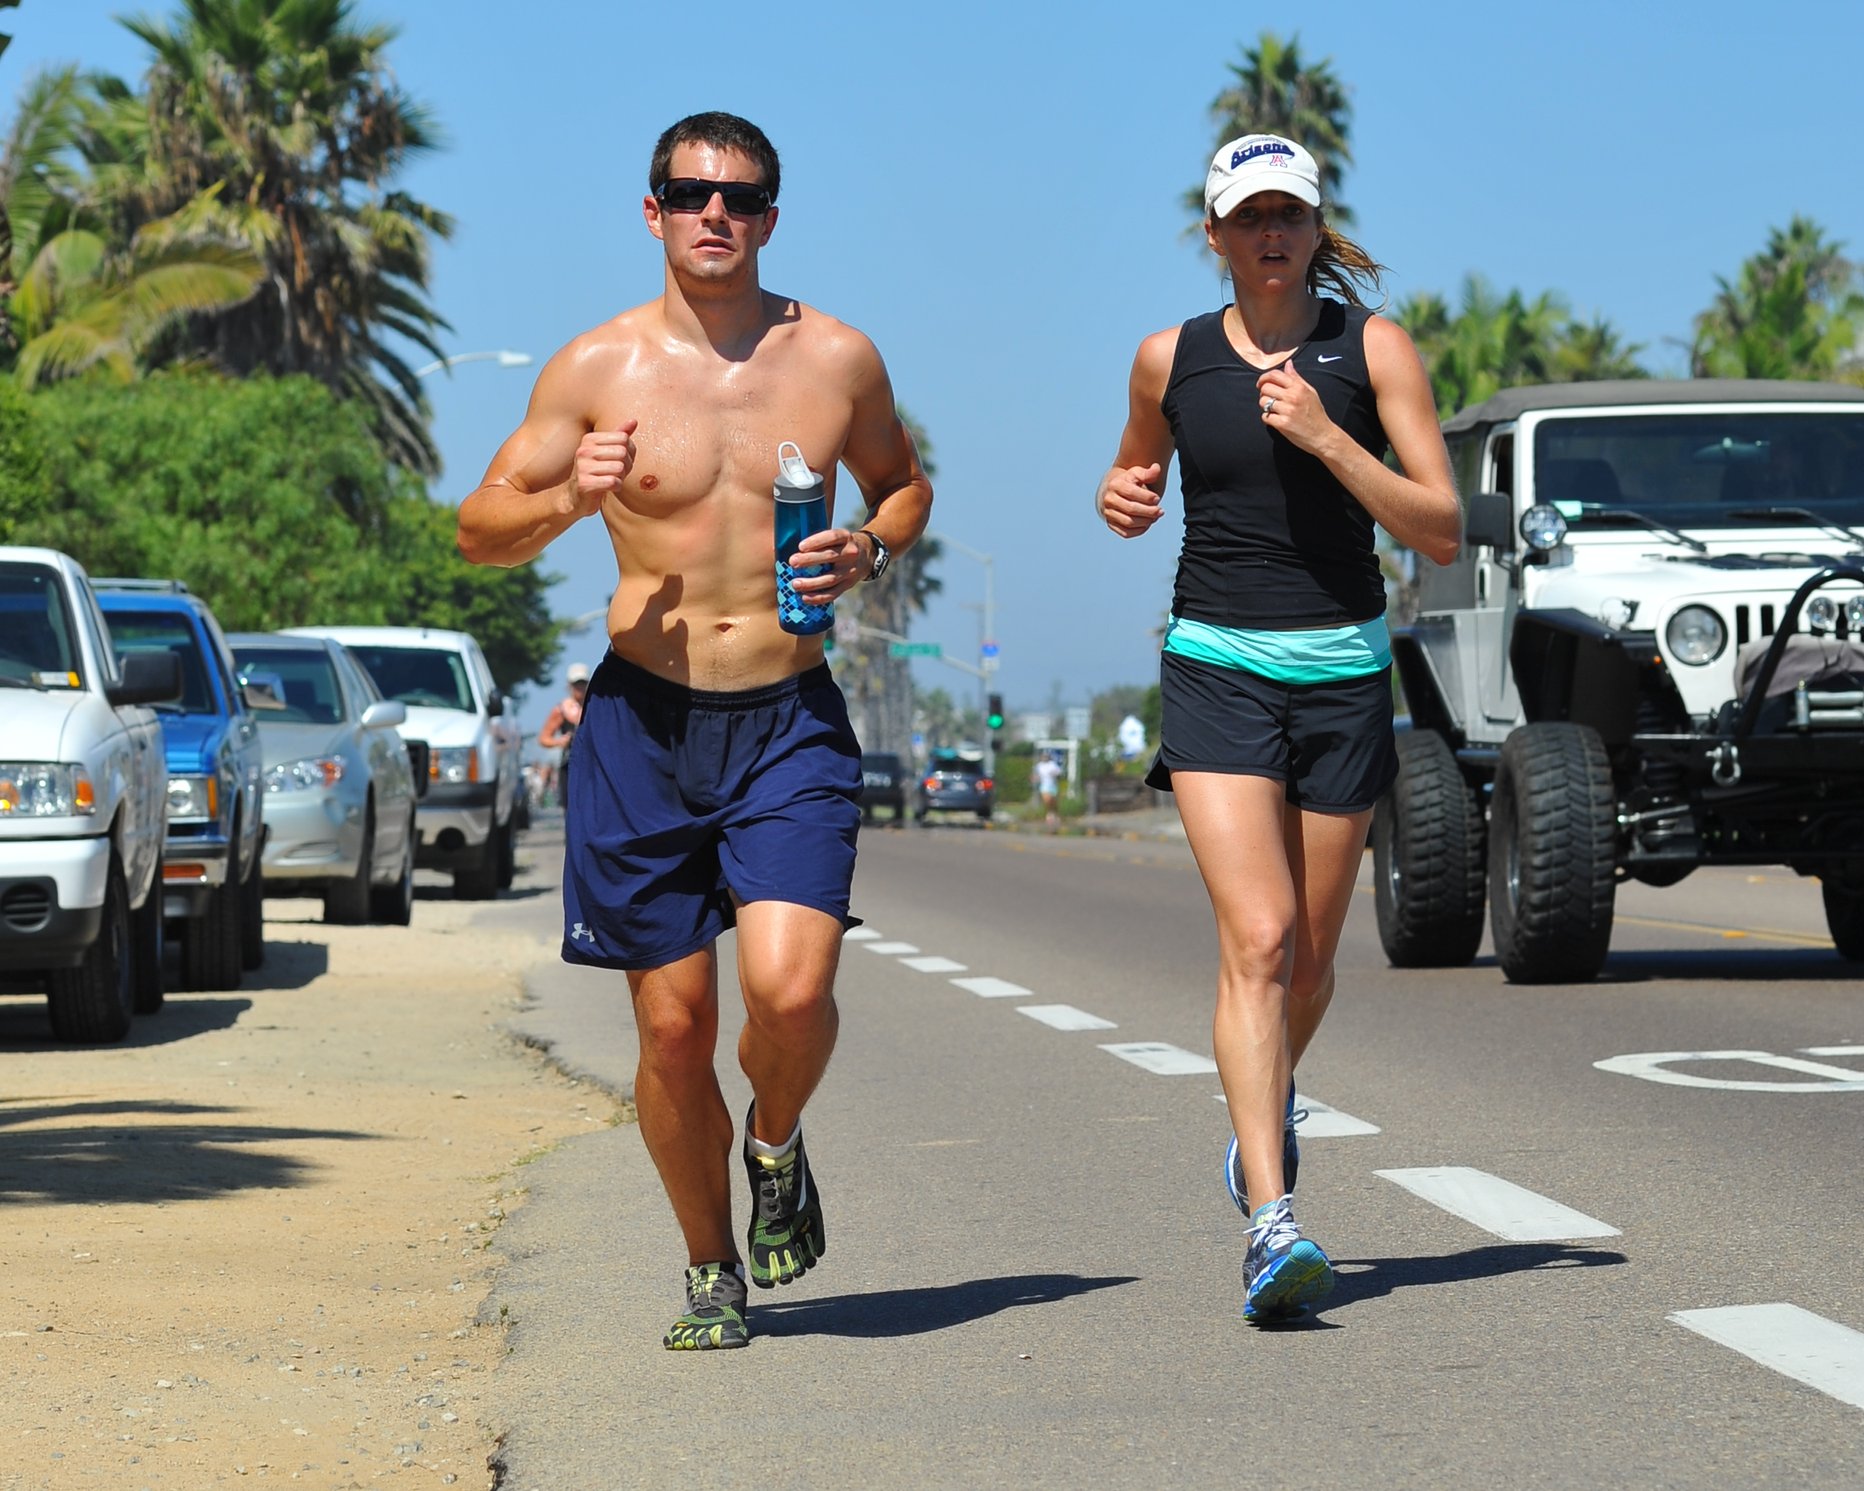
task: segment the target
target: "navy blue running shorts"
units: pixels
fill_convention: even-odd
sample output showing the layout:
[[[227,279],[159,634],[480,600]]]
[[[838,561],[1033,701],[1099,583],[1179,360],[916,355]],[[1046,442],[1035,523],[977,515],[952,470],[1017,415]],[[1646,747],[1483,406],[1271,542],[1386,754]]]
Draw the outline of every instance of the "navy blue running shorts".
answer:
[[[1397,776],[1390,667],[1352,680],[1290,685],[1249,672],[1164,652],[1161,664],[1161,736],[1159,753],[1146,780],[1157,789],[1170,790],[1170,774],[1176,771],[1259,775],[1283,782],[1287,802],[1307,811],[1346,815],[1372,808]]]
[[[563,959],[625,971],[661,968],[709,945],[735,921],[734,893],[741,902],[774,900],[808,906],[847,923],[862,787],[859,748],[840,689],[825,664],[771,686],[731,693],[697,691],[660,678],[610,652],[590,680],[574,750],[566,817]]]

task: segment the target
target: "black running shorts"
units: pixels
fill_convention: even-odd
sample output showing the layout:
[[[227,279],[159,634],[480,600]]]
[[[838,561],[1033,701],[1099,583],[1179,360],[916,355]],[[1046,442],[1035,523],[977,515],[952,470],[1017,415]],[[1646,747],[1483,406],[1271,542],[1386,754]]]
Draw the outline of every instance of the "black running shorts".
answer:
[[[1153,787],[1170,791],[1172,773],[1182,771],[1264,776],[1284,783],[1287,802],[1309,811],[1344,814],[1370,809],[1395,779],[1397,770],[1390,668],[1350,680],[1290,685],[1249,672],[1164,653],[1161,664],[1162,727],[1159,752],[1147,779]]]

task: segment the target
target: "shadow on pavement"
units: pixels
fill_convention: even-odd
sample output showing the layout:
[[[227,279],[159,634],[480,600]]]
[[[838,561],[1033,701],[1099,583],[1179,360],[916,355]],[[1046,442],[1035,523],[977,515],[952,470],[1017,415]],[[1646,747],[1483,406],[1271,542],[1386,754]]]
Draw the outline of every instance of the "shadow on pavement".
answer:
[[[96,1050],[153,1047],[168,1044],[212,1030],[229,1028],[252,1007],[250,1000],[236,997],[199,995],[170,995],[159,1013],[135,1015],[126,1039],[108,1046],[72,1046],[54,1039],[43,994],[0,999],[0,1054],[53,1050]]]
[[[1696,981],[1774,981],[1819,982],[1855,981],[1864,975],[1864,967],[1840,958],[1832,948],[1725,948],[1699,951],[1666,951],[1644,950],[1610,953],[1600,983],[1634,983],[1665,979]]]
[[[1443,1256],[1335,1260],[1336,1282],[1333,1292],[1308,1316],[1281,1327],[1324,1324],[1317,1318],[1340,1307],[1389,1295],[1400,1289],[1461,1283],[1530,1271],[1622,1265],[1629,1261],[1622,1252],[1563,1243],[1522,1243],[1492,1245]]]
[[[766,1336],[824,1335],[863,1338],[892,1338],[946,1329],[1018,1307],[1053,1303],[1092,1291],[1138,1282],[1135,1276],[1086,1277],[1070,1274],[1036,1274],[983,1279],[922,1289],[902,1289],[791,1302],[781,1299],[768,1303],[754,1295],[751,1301],[755,1331]]]
[[[0,1201],[61,1204],[138,1203],[207,1198],[239,1190],[290,1187],[308,1177],[314,1166],[301,1160],[245,1148],[309,1139],[360,1140],[377,1136],[354,1131],[305,1129],[224,1122],[169,1124],[169,1118],[239,1111],[175,1102],[39,1101],[30,1106],[0,1103]],[[22,1126],[61,1121],[63,1126],[31,1128]]]

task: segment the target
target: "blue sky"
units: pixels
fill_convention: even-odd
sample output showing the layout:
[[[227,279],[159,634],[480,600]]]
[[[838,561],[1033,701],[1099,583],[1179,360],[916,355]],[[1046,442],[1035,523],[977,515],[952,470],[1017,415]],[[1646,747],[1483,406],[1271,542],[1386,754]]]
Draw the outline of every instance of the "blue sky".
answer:
[[[434,289],[455,352],[510,348],[543,358],[579,332],[660,291],[662,259],[639,219],[648,152],[663,126],[697,109],[726,108],[760,122],[784,157],[783,217],[764,259],[765,282],[859,326],[882,348],[901,400],[929,430],[938,471],[934,528],[994,558],[1001,689],[1013,711],[1081,701],[1111,685],[1151,682],[1179,541],[1175,471],[1164,521],[1145,540],[1121,544],[1093,518],[1090,497],[1119,437],[1130,357],[1143,335],[1219,304],[1218,279],[1178,205],[1215,148],[1207,106],[1261,29],[1298,34],[1304,55],[1328,59],[1352,92],[1356,162],[1343,187],[1361,241],[1390,267],[1393,298],[1428,288],[1452,294],[1471,270],[1500,287],[1560,291],[1581,316],[1607,316],[1657,372],[1680,372],[1692,318],[1774,228],[1801,212],[1864,258],[1864,183],[1855,152],[1864,9],[1853,0],[1744,4],[1335,4],[1317,9],[1199,3],[1032,5],[618,5],[600,0],[361,0],[360,15],[401,26],[391,58],[403,86],[433,109],[450,148],[414,166],[404,185],[459,218],[457,237],[437,253]],[[135,78],[145,57],[113,15],[170,12],[167,0],[29,0],[0,19],[16,40],[0,65],[7,114],[22,78],[44,62],[73,60]],[[533,373],[485,363],[432,380],[436,435],[447,467],[437,494],[456,503],[521,416]],[[559,616],[600,607],[612,583],[612,558],[596,527],[581,525],[546,552]],[[918,634],[968,658],[978,642],[983,566],[948,550],[944,590]],[[922,661],[918,681],[974,698],[968,675]],[[592,658],[601,641],[585,632],[570,655]]]

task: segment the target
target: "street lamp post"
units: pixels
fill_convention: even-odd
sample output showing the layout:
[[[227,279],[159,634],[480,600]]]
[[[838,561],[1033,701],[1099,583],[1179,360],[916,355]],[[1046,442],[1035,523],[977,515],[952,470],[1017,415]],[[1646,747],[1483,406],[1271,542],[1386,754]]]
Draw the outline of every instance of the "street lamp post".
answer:
[[[458,354],[431,362],[416,370],[413,376],[420,378],[465,363],[484,361],[496,361],[501,368],[512,368],[530,365],[535,360],[531,354],[505,349],[493,351],[480,351]]]
[[[979,666],[977,672],[979,683],[979,717],[983,736],[986,771],[994,775],[994,749],[987,716],[990,678],[997,666],[994,612],[994,560],[991,555],[974,549],[942,532],[933,535],[941,543],[982,564],[984,568],[984,596],[980,616]]]

